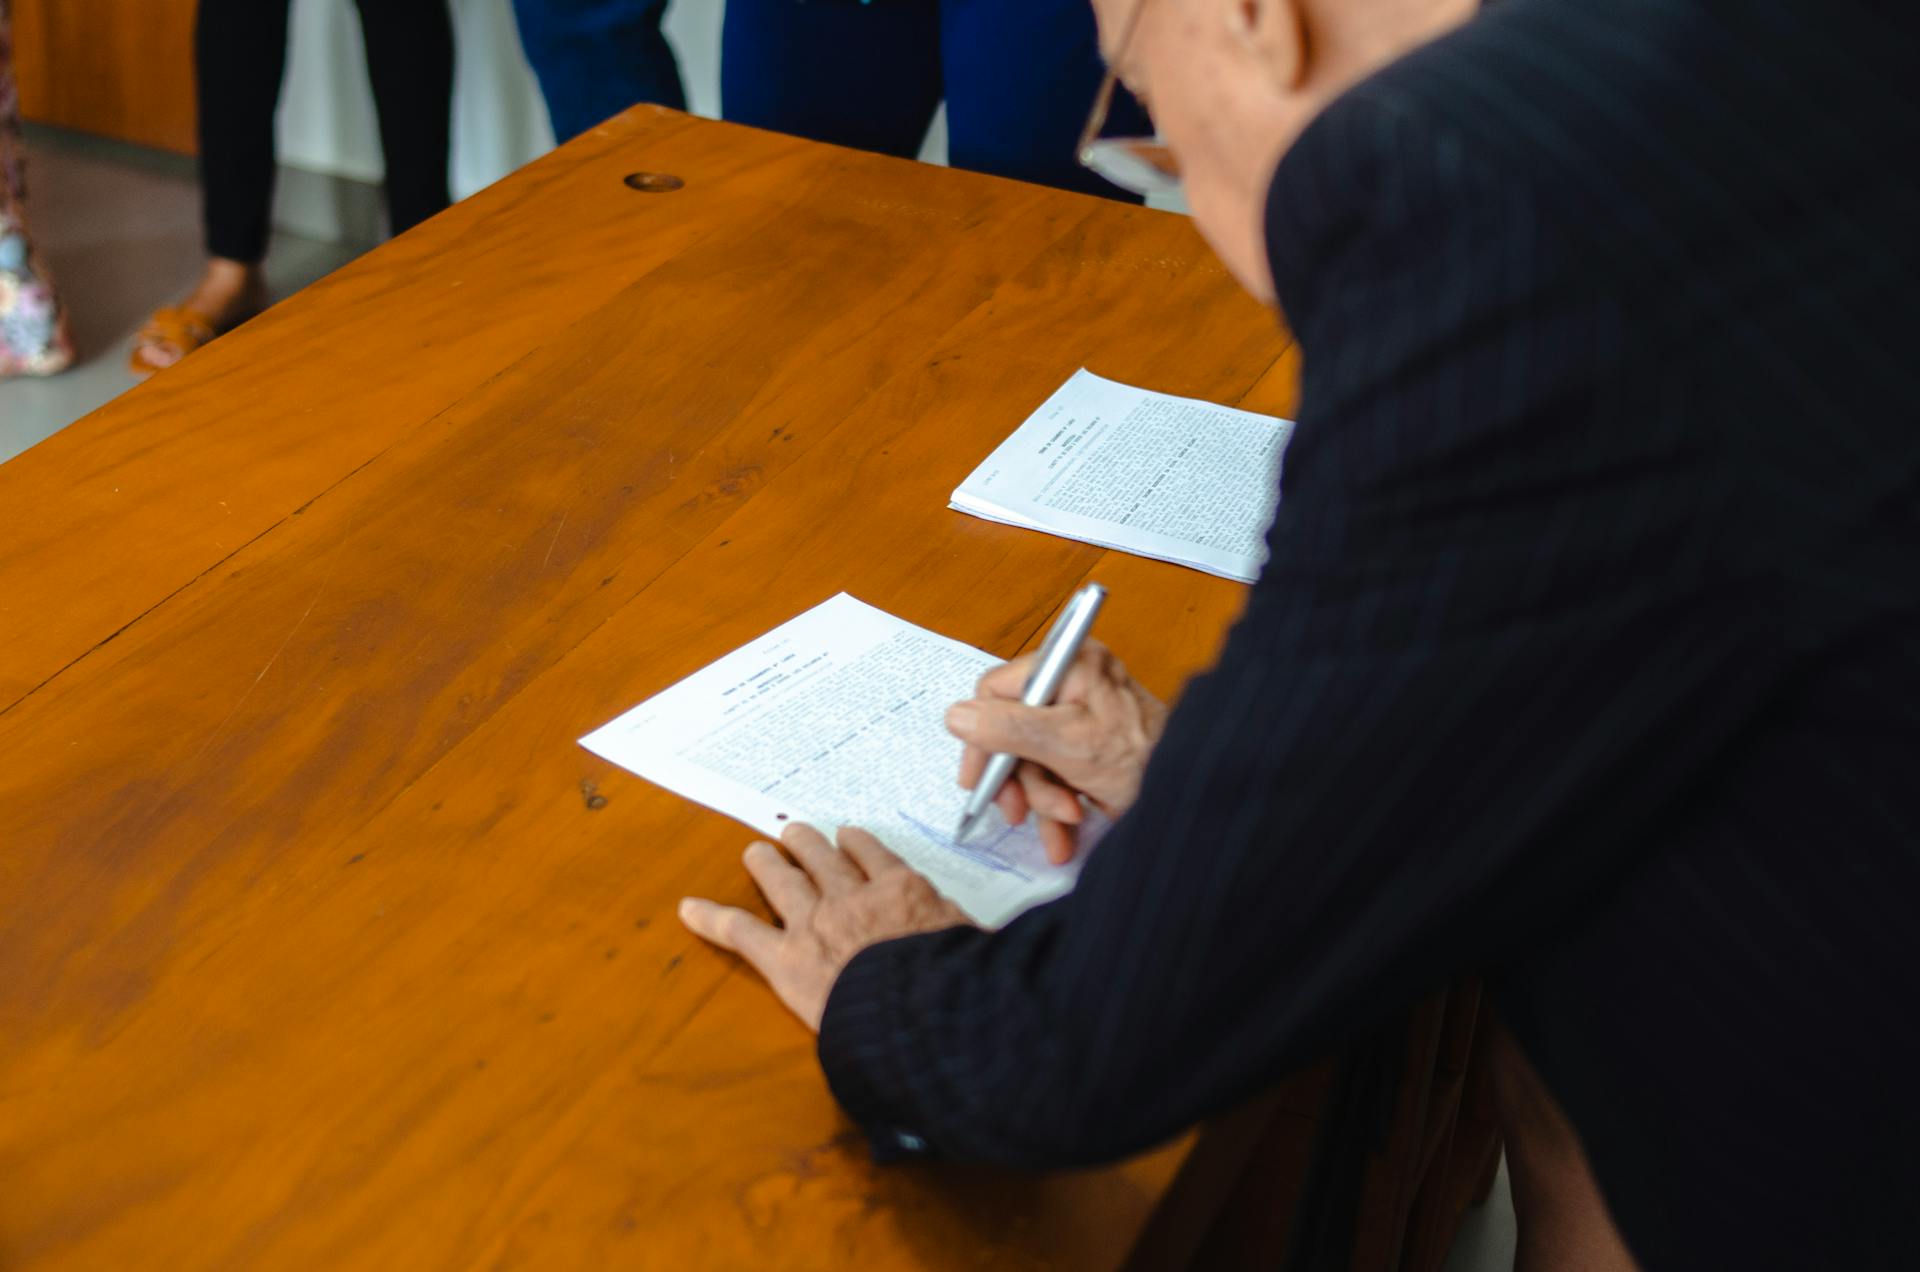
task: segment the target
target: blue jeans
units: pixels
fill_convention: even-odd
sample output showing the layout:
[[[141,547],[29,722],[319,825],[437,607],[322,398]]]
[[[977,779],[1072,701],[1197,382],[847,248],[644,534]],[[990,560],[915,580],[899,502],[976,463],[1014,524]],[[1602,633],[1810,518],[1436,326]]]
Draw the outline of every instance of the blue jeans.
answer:
[[[948,106],[949,159],[953,166],[1118,198],[1132,198],[1080,166],[1073,149],[1103,72],[1091,5],[1082,0],[727,0],[723,31],[722,104],[728,120],[883,153],[913,156],[943,96]],[[1116,95],[1111,132],[1150,132],[1145,113],[1122,92]]]
[[[524,51],[538,78],[558,141],[567,141],[637,102],[648,101],[684,110],[685,95],[674,54],[660,28],[668,0],[514,0],[514,11]]]

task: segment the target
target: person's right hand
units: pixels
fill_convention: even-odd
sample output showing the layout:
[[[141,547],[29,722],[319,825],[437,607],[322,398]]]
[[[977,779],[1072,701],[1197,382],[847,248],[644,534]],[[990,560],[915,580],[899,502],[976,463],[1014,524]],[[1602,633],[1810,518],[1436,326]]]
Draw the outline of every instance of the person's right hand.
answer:
[[[996,801],[1010,824],[1018,824],[1035,812],[1049,859],[1059,865],[1072,857],[1084,797],[1109,816],[1116,817],[1135,801],[1148,758],[1163,729],[1168,708],[1131,677],[1121,662],[1103,644],[1089,640],[1070,669],[1054,706],[1028,707],[1020,701],[1037,656],[1026,654],[989,672],[978,682],[975,698],[949,708],[946,719],[948,730],[965,743],[959,783],[970,790],[978,783],[990,754],[1005,751],[1022,758],[1014,776],[1002,789]]]

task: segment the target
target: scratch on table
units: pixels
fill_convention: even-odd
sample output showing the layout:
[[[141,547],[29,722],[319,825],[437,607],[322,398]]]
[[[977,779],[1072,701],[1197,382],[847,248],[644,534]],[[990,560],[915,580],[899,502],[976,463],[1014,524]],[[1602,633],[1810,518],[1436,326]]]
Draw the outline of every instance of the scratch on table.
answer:
[[[543,569],[550,559],[571,510],[564,511],[551,540],[546,554],[543,558],[541,565]]]
[[[334,573],[330,567],[326,577],[321,580],[307,606],[239,699],[188,761],[188,768],[220,737],[285,650],[312,612]]]

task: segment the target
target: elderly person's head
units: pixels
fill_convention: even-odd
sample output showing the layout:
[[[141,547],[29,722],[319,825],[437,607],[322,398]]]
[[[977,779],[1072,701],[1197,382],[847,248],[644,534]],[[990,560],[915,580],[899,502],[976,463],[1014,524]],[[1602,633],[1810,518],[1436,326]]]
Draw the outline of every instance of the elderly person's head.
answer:
[[[1196,222],[1232,272],[1256,297],[1273,300],[1262,227],[1265,194],[1279,158],[1322,106],[1374,69],[1464,20],[1478,7],[1477,0],[1094,0],[1104,51],[1119,78],[1144,101],[1176,163]],[[1121,182],[1151,189],[1155,180],[1146,180]]]

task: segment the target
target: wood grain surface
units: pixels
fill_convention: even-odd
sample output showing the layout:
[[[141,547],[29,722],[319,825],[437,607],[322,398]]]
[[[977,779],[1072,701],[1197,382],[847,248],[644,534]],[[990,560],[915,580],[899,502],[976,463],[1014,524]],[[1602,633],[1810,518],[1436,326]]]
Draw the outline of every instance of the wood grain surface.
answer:
[[[1157,389],[1285,412],[1296,371],[1274,317],[1240,294],[1184,218],[638,108],[377,251],[0,469],[0,1263],[0,1267],[1118,1267],[1181,1167],[1186,1141],[1118,1167],[1035,1179],[938,1165],[876,1170],[825,1090],[808,1035],[740,965],[684,934],[673,907],[688,892],[757,904],[737,857],[750,832],[598,760],[573,740],[634,703],[839,590],[1004,656],[1028,646],[1077,583],[1091,574],[1114,591],[1100,631],[1162,693],[1208,662],[1239,603],[1240,588],[1196,573],[967,518],[944,507],[956,482],[1078,366]],[[677,193],[636,193],[621,178],[639,170],[684,177]]]
[[[184,154],[197,150],[193,30],[197,0],[13,0],[15,53],[23,113],[27,118]]]

